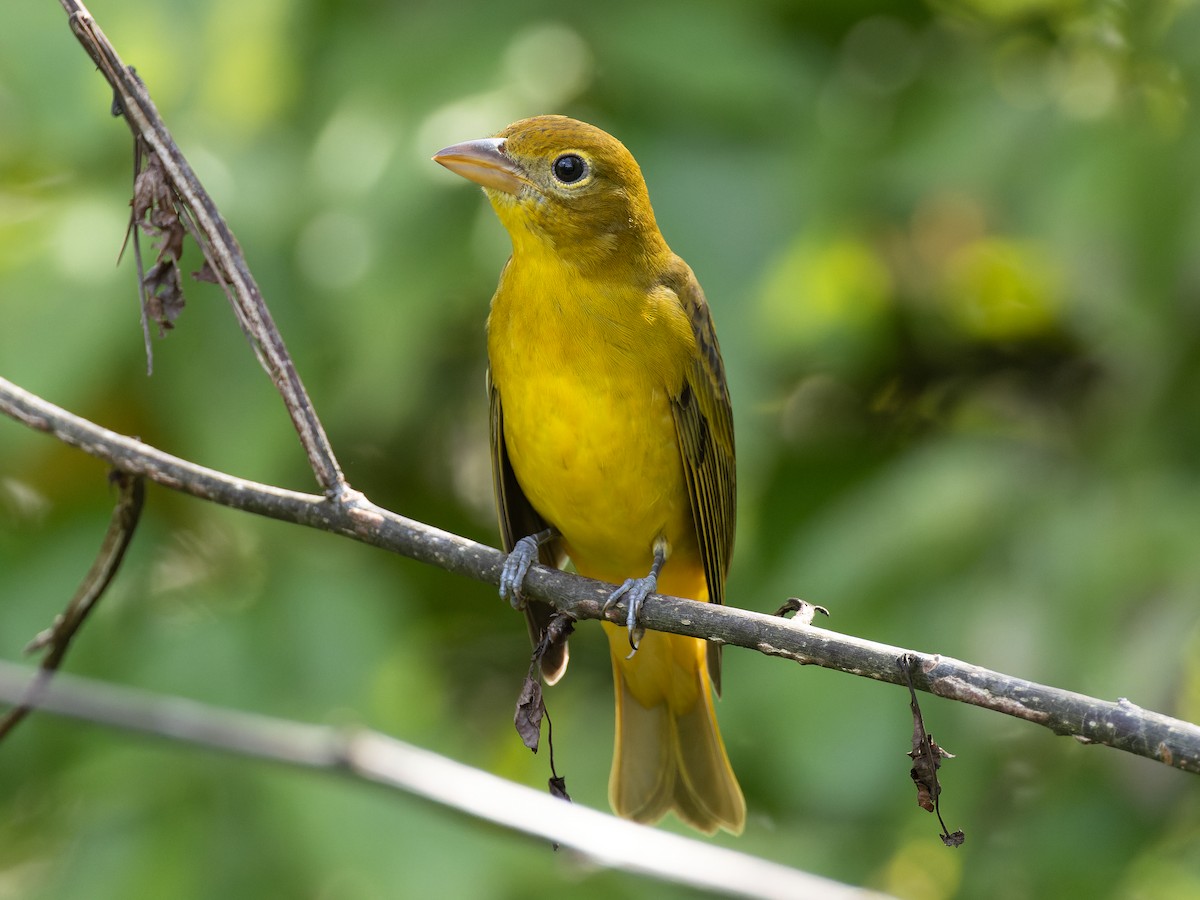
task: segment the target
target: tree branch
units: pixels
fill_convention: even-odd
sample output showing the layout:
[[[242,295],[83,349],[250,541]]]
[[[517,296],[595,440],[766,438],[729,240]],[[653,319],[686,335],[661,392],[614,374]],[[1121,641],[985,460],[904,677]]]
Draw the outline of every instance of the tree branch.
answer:
[[[1014,716],[1086,742],[1106,745],[1200,774],[1200,726],[1140,708],[1124,699],[1111,702],[1017,678],[937,654],[926,654],[800,624],[781,617],[653,594],[643,607],[641,621],[646,628],[694,636],[899,685],[906,684],[901,659],[906,653],[914,657],[913,686],[929,693]],[[350,491],[338,499],[321,497],[254,483],[190,463],[71,414],[0,378],[0,411],[36,430],[44,431],[120,469],[197,497],[268,517],[342,535],[480,581],[498,585],[504,553],[391,512]],[[524,582],[525,593],[579,619],[600,619],[611,585],[535,565]],[[609,611],[610,621],[624,622],[623,603]]]
[[[802,898],[821,900],[882,900],[884,895],[855,888],[739,852],[643,826],[560,800],[362,727],[340,730],[216,708],[178,697],[165,697],[61,675],[50,686],[18,665],[0,661],[0,699],[18,703],[32,699],[39,708],[52,713],[294,766],[331,772],[385,786],[515,831],[572,848],[598,864],[712,892],[771,900]]]
[[[225,292],[259,360],[281,394],[322,491],[332,496],[348,489],[334,452],[235,237],[168,131],[141,80],[124,64],[81,0],[59,0],[69,17],[70,28],[114,90],[114,108],[122,113],[134,134],[160,159],[168,181],[189,215],[184,219]]]
[[[117,486],[119,496],[98,555],[63,613],[57,616],[53,624],[35,637],[26,648],[27,653],[45,650],[39,669],[39,679],[45,681],[60,666],[72,640],[114,578],[129,546],[140,517],[144,499],[144,481],[140,478],[115,470],[111,474],[111,482]],[[32,708],[27,704],[19,704],[0,719],[0,741],[24,718]]]

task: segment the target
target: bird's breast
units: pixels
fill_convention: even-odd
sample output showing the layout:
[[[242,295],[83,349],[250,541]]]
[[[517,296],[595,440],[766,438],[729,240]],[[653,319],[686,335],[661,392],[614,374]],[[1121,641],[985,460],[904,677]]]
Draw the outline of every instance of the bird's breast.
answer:
[[[670,399],[682,378],[683,361],[675,358],[671,336],[660,331],[662,323],[642,314],[635,297],[626,316],[605,297],[588,299],[586,290],[544,292],[521,290],[507,278],[494,300],[489,323],[488,344],[493,383],[501,396],[507,454],[523,492],[540,514],[562,532],[575,565],[582,574],[613,581],[646,573],[658,535],[681,547],[696,543]]]

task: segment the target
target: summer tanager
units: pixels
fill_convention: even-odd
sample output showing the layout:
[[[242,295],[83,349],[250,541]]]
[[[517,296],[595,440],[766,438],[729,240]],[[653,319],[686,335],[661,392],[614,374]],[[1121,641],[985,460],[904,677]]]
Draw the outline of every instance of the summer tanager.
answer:
[[[622,585],[608,602],[627,597],[629,632],[606,621],[616,688],[616,733],[609,797],[617,814],[644,822],[655,822],[670,810],[701,832],[743,831],[746,807],[717,726],[708,680],[719,690],[719,648],[699,639],[658,632],[644,633],[633,655],[639,605],[652,592],[721,603],[733,544],[735,509],[734,435],[724,369],[707,303],[691,268],[669,249],[657,226],[640,168],[622,143],[594,126],[560,116],[540,116],[516,122],[494,137],[453,145],[433,157],[441,165],[481,185],[514,245],[491,304],[487,334],[494,484],[503,540],[511,555],[501,591],[514,596],[532,558],[554,566],[569,557],[580,574]],[[551,684],[562,675],[567,659],[565,643],[543,657],[543,675]],[[525,606],[532,637],[538,640],[551,608],[530,600]]]

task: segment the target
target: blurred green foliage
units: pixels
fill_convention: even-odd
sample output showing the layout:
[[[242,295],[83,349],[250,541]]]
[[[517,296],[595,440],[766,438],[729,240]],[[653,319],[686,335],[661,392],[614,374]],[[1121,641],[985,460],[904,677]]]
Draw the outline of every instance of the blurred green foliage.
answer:
[[[616,133],[641,161],[665,236],[701,277],[720,332],[739,429],[740,530],[729,594],[733,604],[769,611],[791,594],[831,607],[833,628],[1200,720],[1200,209],[1200,8],[1189,2],[800,2],[547,4],[232,0],[95,1],[91,11],[140,76],[240,239],[353,484],[381,504],[482,541],[495,542],[486,446],[482,321],[507,244],[481,196],[428,160],[433,151],[538,112],[572,113]],[[973,708],[925,698],[925,722],[957,758],[943,767],[943,812],[968,835],[962,850],[944,850],[908,779],[908,698],[896,688],[731,650],[719,716],[751,810],[746,835],[720,842],[905,898],[1190,898],[1200,895],[1200,795],[1194,777]],[[76,673],[305,721],[360,722],[525,783],[543,785],[547,762],[523,750],[509,719],[527,655],[524,626],[490,589],[332,537],[243,515],[151,488],[142,528],[120,577],[66,662]],[[0,898],[394,897],[676,896],[660,886],[580,868],[560,854],[382,791],[35,716],[0,747]],[[131,140],[54,0],[37,0],[0,11],[0,373],[57,404],[176,454],[249,478],[309,490],[313,483],[282,408],[216,288],[194,283],[177,329],[154,343],[154,377],[146,378],[131,260],[115,265],[128,213]],[[98,547],[112,501],[102,464],[15,424],[0,422],[0,652],[9,659],[63,607]],[[604,642],[586,625],[576,639],[572,675],[550,693],[558,763],[576,800],[605,809],[613,706]]]

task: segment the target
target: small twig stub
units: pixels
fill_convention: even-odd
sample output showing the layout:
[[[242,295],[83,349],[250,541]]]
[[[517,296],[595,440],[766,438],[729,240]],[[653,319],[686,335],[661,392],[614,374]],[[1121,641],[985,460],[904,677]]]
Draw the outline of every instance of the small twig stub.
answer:
[[[812,624],[817,613],[830,617],[829,610],[825,607],[813,604],[796,597],[791,597],[772,614],[778,617],[787,619],[789,614],[793,614],[789,620],[794,624],[807,626]]]

